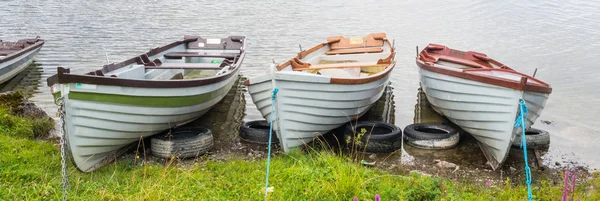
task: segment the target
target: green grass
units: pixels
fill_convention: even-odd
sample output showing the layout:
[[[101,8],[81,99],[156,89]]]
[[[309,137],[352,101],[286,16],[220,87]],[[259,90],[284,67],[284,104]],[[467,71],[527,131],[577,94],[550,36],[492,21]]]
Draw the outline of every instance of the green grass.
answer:
[[[308,154],[298,152],[272,157],[270,185],[274,187],[274,192],[270,195],[269,200],[351,200],[355,196],[362,200],[373,200],[374,194],[380,194],[383,200],[526,200],[526,187],[521,185],[515,186],[510,182],[489,188],[482,184],[459,183],[445,178],[410,175],[398,175],[373,168],[364,167],[353,162],[346,157],[323,151],[314,151]],[[121,160],[90,173],[79,173],[69,162],[70,186],[68,193],[70,200],[262,200],[265,175],[265,160],[247,161],[236,159],[224,162],[211,161],[203,158],[192,166],[182,167],[175,162],[168,165],[148,163],[143,164],[143,157],[136,161],[132,160]],[[4,112],[5,117],[11,118],[9,125],[4,119],[0,124],[1,131],[0,138],[0,200],[60,200],[61,193],[60,154],[57,146],[49,142],[19,135],[20,132],[27,133],[33,129],[33,124]],[[594,178],[577,186],[576,194],[586,200],[600,200],[600,175],[595,174]],[[558,200],[562,193],[562,184],[552,186],[546,181],[539,186],[534,186],[534,200]]]

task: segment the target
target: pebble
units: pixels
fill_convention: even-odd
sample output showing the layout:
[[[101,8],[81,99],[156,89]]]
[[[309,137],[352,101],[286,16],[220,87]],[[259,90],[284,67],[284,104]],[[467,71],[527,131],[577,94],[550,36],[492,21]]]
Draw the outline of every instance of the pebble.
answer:
[[[438,160],[433,160],[437,163],[435,165],[440,168],[456,168],[459,166],[455,164],[450,162]]]
[[[418,170],[412,170],[408,173],[412,174],[415,173],[422,176],[430,177],[433,175],[425,173]]]

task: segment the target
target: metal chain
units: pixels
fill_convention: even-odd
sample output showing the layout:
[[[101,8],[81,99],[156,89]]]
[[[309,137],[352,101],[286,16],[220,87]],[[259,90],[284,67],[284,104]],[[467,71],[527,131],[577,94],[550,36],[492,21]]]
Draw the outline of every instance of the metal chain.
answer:
[[[58,100],[60,103],[59,111],[60,115],[60,119],[62,135],[60,139],[61,150],[61,154],[62,176],[62,192],[63,198],[62,200],[66,201],[67,199],[67,190],[69,186],[68,172],[66,158],[67,158],[66,153],[66,143],[65,136],[66,138],[65,120],[64,122],[65,115],[65,111],[63,107],[64,102],[62,97]]]

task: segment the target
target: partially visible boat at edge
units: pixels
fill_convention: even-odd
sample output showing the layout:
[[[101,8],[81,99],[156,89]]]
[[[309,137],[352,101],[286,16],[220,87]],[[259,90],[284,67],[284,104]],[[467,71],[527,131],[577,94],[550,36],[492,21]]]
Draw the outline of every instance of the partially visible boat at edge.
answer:
[[[466,52],[448,48],[442,45],[430,44],[422,50],[416,59],[416,63],[419,68],[421,86],[434,110],[444,116],[467,132],[471,134],[477,139],[482,150],[492,168],[496,169],[505,161],[513,140],[520,139],[521,127],[515,128],[515,121],[519,111],[519,102],[521,98],[525,101],[528,111],[528,116],[526,120],[526,128],[530,128],[541,113],[552,90],[549,84],[533,77],[516,71],[484,54],[470,51]]]
[[[31,39],[22,39],[15,42],[8,42],[0,40],[0,84],[4,83],[14,77],[25,69],[31,64],[42,47],[45,41],[38,37]]]
[[[307,50],[299,52],[296,57],[280,65],[271,65],[271,73],[248,79],[245,83],[248,87],[253,101],[263,116],[269,121],[274,114],[273,126],[279,138],[282,149],[287,152],[294,148],[310,142],[316,137],[340,126],[364,114],[381,96],[389,81],[390,72],[395,68],[395,52],[391,42],[387,38],[385,33],[374,33],[365,37],[353,38],[347,38],[340,36],[329,37],[326,42],[317,45]],[[274,88],[278,89],[274,103],[271,99]],[[271,104],[275,104],[273,114]]]
[[[245,36],[232,36],[220,39],[207,39],[197,36],[185,36],[184,40],[176,41],[165,46],[152,49],[148,52],[119,63],[108,64],[97,70],[84,74],[72,74],[69,69],[58,67],[58,73],[47,80],[57,104],[62,105],[64,113],[65,130],[64,137],[73,162],[80,171],[89,172],[113,160],[132,144],[142,138],[156,134],[175,126],[191,121],[203,115],[224,97],[238,78],[238,74],[245,55]]]

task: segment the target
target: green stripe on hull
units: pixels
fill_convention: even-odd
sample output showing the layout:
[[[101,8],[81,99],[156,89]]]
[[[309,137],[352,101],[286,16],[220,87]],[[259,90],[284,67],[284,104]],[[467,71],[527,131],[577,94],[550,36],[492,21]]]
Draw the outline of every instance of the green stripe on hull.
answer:
[[[59,91],[57,92],[52,94],[54,98],[55,102],[61,97],[61,92]]]
[[[220,95],[227,93],[235,81],[232,79],[228,84],[217,90],[207,93],[189,96],[172,96],[168,97],[162,96],[161,97],[155,96],[134,96],[126,95],[108,94],[85,92],[81,92],[71,91],[68,95],[69,100],[79,100],[97,102],[118,104],[151,107],[180,107],[196,105],[211,100]]]

